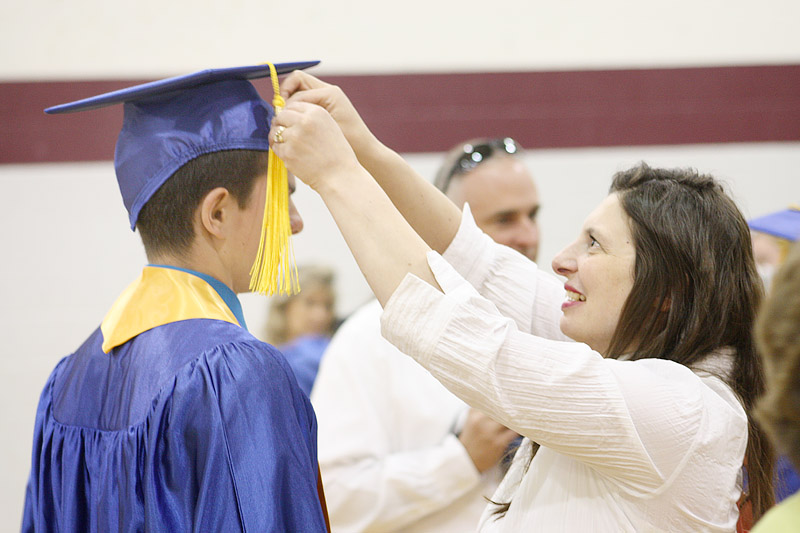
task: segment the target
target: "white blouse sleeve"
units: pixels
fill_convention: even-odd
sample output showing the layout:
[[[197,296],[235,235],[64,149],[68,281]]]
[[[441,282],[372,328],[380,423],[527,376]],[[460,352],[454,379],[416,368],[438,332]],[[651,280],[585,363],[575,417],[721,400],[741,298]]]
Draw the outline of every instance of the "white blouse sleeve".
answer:
[[[569,340],[560,330],[559,324],[561,316],[560,305],[565,296],[564,284],[551,274],[540,271],[537,264],[513,249],[495,242],[478,228],[470,212],[469,205],[465,205],[459,230],[442,257],[483,296],[495,304],[502,315],[515,321],[519,329],[546,338],[558,340]]]
[[[710,392],[688,368],[668,361],[654,359],[632,362],[606,359],[583,343],[550,340],[519,331],[519,322],[503,316],[495,304],[482,296],[435,252],[429,252],[429,264],[444,294],[411,274],[406,277],[387,303],[382,318],[382,335],[429,370],[442,383],[465,402],[488,413],[499,422],[546,447],[572,457],[635,490],[650,492],[663,485],[681,468],[695,444],[708,412],[709,402],[715,403],[714,413],[731,412],[731,406]],[[535,290],[523,289],[530,283],[519,282],[520,289],[535,297]]]

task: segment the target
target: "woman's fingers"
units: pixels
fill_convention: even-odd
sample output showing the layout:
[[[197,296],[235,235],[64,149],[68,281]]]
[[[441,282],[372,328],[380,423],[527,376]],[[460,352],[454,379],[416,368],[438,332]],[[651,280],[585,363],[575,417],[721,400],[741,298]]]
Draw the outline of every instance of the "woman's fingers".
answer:
[[[287,106],[293,102],[306,102],[320,106],[327,110],[339,126],[350,144],[356,152],[360,154],[364,153],[378,141],[372,135],[345,93],[338,86],[329,84],[301,71],[296,71],[287,78],[281,92],[288,95]]]
[[[336,103],[330,87],[322,87],[320,88],[313,88],[305,89],[295,92],[287,99],[287,103],[292,102],[306,102],[315,104],[325,108],[330,112],[332,107],[335,107]]]
[[[324,108],[311,103],[295,101],[290,103],[274,118],[270,135],[271,146],[276,155],[282,159],[289,171],[313,188],[327,180],[331,175],[344,173],[358,166],[355,156],[338,125]]]
[[[298,92],[314,89],[322,88],[330,85],[303,71],[294,71],[281,83],[281,94],[284,98],[288,98]]]

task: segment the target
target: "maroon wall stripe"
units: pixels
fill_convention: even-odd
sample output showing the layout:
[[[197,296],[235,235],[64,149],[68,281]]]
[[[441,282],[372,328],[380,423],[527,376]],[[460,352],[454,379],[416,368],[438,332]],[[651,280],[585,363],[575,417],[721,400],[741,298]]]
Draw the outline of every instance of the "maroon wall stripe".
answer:
[[[535,148],[776,141],[800,141],[800,65],[627,70],[347,76],[329,76],[324,79],[343,87],[377,136],[394,149],[403,152],[442,151],[467,137],[511,135],[527,148]],[[121,106],[74,114],[47,116],[41,111],[46,107],[113,90],[148,80],[0,83],[0,163],[112,160],[114,144],[121,122]],[[256,83],[266,98],[270,99],[270,85],[263,80]]]

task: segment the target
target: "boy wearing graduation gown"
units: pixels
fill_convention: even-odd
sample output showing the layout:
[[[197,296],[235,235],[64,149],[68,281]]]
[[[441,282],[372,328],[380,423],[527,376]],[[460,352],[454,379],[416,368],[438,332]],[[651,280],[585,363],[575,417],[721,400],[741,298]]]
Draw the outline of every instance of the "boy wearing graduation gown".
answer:
[[[209,71],[139,86],[48,110],[54,112],[70,112],[124,102],[124,119],[115,154],[116,174],[132,226],[139,229],[150,264],[114,303],[102,323],[74,353],[60,361],[45,385],[36,414],[31,472],[26,495],[22,531],[46,531],[326,531],[326,518],[318,473],[315,414],[281,353],[249,334],[236,293],[249,290],[251,267],[259,249],[267,186],[268,134],[273,111],[247,79],[269,75],[269,66]],[[289,199],[287,216],[293,233],[301,230],[302,222]],[[278,65],[274,75],[312,64]]]

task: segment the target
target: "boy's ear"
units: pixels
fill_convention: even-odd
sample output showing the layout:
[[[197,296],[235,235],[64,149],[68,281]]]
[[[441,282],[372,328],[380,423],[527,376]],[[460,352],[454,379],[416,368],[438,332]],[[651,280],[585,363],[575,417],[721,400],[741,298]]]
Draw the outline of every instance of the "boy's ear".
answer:
[[[224,238],[225,234],[224,225],[227,221],[229,214],[228,209],[230,209],[235,201],[230,192],[225,187],[217,187],[208,192],[202,199],[197,212],[197,220],[199,224],[198,230],[203,230],[213,236],[219,238]]]

